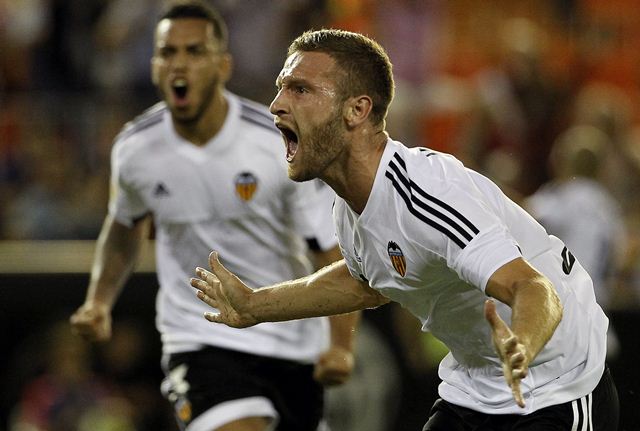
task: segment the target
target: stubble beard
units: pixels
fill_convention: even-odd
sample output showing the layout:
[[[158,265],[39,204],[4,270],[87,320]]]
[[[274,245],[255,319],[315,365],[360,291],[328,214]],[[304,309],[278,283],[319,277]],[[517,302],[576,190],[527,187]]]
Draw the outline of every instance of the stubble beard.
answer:
[[[294,172],[289,165],[289,175],[292,180],[299,182],[308,181],[317,178],[323,179],[327,170],[336,159],[345,146],[345,140],[343,136],[342,119],[341,113],[337,112],[324,123],[314,126],[312,130],[308,133],[309,137],[304,146],[305,156],[303,169]]]

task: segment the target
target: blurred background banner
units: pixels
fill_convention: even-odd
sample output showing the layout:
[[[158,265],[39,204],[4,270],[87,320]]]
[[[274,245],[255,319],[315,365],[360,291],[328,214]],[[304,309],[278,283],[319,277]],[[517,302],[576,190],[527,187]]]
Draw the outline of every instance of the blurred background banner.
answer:
[[[389,52],[398,89],[387,121],[390,135],[410,146],[424,146],[452,153],[467,165],[494,179],[510,197],[523,205],[552,232],[568,243],[574,238],[594,253],[580,257],[580,249],[573,250],[580,260],[593,262],[599,300],[612,322],[609,362],[621,395],[623,431],[640,428],[640,349],[635,328],[640,327],[640,7],[636,0],[210,0],[228,22],[235,71],[228,89],[268,105],[275,93],[274,81],[284,61],[286,48],[293,38],[308,28],[334,27],[363,32],[379,41]],[[148,77],[154,28],[161,0],[0,0],[0,329],[4,334],[1,365],[0,430],[16,430],[29,420],[43,429],[175,429],[169,408],[160,397],[159,339],[153,325],[153,297],[157,289],[151,244],[145,250],[144,258],[114,311],[123,325],[113,333],[121,336],[106,345],[84,347],[66,333],[68,316],[83,300],[96,239],[107,208],[111,144],[122,125],[158,99]],[[411,344],[404,316],[391,307],[366,313],[362,349],[377,349],[389,364],[389,386],[375,387],[369,405],[352,404],[357,413],[385,402],[390,411],[387,430],[420,429],[436,391],[437,378],[433,364],[442,352],[429,340]],[[362,398],[362,380],[356,379],[337,399]],[[359,425],[340,410],[328,416],[356,431]],[[544,208],[562,207],[567,215],[554,220]],[[388,399],[390,387],[400,388],[401,397],[393,402]],[[380,366],[363,358],[361,377],[366,380],[366,367]],[[571,203],[562,197],[562,190],[573,190]],[[80,404],[77,388],[88,394]],[[115,350],[129,351],[127,361]]]

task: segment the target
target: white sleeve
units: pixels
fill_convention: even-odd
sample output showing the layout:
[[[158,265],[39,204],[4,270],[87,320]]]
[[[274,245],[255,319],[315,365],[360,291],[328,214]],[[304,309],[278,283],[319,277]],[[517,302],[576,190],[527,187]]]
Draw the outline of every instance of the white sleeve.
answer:
[[[466,247],[461,251],[451,266],[457,273],[460,278],[484,291],[489,280],[495,271],[505,264],[521,256],[517,243],[504,227],[497,224],[480,231]]]
[[[507,226],[506,215],[501,213],[500,205],[502,195],[498,188],[483,186],[482,190],[461,165],[455,166],[445,164],[442,175],[436,176],[443,181],[433,181],[433,177],[417,178],[423,184],[414,186],[423,190],[424,198],[433,212],[427,214],[430,219],[434,221],[439,235],[429,235],[435,243],[430,244],[436,252],[445,258],[449,267],[454,270],[461,279],[483,291],[489,279],[498,268],[521,255],[519,246]]]
[[[332,208],[335,197],[333,190],[320,180],[313,180],[301,183],[295,183],[294,191],[288,197],[289,205],[292,210],[293,223],[295,231],[306,239],[311,248],[316,248],[320,250],[325,251],[337,245],[337,238],[333,221],[332,212]]]
[[[114,146],[111,155],[111,168],[110,193],[108,209],[111,216],[117,221],[125,226],[132,227],[135,221],[148,213],[148,209],[139,195],[127,182],[126,175],[126,170],[124,167],[123,142],[119,141]]]

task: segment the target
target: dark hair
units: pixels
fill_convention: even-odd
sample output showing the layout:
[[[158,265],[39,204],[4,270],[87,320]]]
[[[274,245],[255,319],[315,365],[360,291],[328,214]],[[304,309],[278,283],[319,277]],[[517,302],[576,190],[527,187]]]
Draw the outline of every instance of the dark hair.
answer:
[[[218,11],[202,1],[196,0],[178,0],[174,1],[168,1],[158,19],[158,22],[167,19],[195,18],[205,20],[212,24],[215,38],[219,41],[221,46],[226,50],[228,43],[228,34],[227,27],[222,17]]]
[[[288,50],[288,57],[296,52],[308,52],[313,51],[326,53],[333,58],[338,66],[345,74],[345,78],[340,81],[338,85],[344,98],[365,94],[371,97],[373,102],[372,113],[372,121],[376,124],[383,122],[394,94],[394,82],[392,72],[392,65],[385,51],[380,44],[368,37],[358,33],[334,29],[324,29],[315,31],[307,31],[294,40]]]

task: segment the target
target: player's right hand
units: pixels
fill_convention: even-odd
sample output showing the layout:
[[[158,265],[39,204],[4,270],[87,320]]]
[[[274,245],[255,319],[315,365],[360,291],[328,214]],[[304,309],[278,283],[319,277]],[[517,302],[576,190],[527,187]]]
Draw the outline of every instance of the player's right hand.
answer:
[[[225,268],[220,262],[216,252],[212,252],[209,257],[211,271],[198,267],[196,271],[197,278],[191,278],[190,283],[194,288],[198,289],[197,297],[210,306],[217,309],[217,311],[204,313],[204,317],[211,322],[222,323],[234,328],[243,328],[255,325],[260,322],[252,316],[247,307],[252,290],[247,286],[236,276]]]
[[[107,306],[102,305],[91,302],[85,302],[70,318],[70,322],[72,326],[72,331],[76,334],[89,341],[98,342],[106,341],[110,339],[112,330],[111,315],[110,311]]]
[[[494,346],[501,360],[505,379],[512,391],[514,399],[519,407],[524,408],[525,404],[524,398],[522,394],[520,382],[527,376],[529,363],[525,346],[520,342],[518,338],[497,313],[494,299],[490,299],[485,302],[485,317],[491,327]]]

